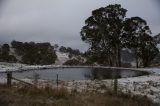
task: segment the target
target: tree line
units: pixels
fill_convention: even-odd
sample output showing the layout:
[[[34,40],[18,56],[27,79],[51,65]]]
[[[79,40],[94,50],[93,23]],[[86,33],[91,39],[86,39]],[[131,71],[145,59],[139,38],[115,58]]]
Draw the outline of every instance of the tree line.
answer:
[[[16,62],[33,65],[43,65],[54,64],[58,57],[57,58],[56,51],[58,51],[64,53],[68,53],[68,57],[71,58],[63,64],[67,65],[75,65],[82,64],[80,60],[80,56],[81,57],[83,53],[82,53],[77,49],[73,49],[70,47],[58,46],[60,45],[56,44],[53,47],[50,43],[46,42],[44,43],[26,42],[22,42],[13,40],[10,45],[8,44],[3,44],[0,48],[0,61],[3,62]],[[77,58],[79,59],[76,59]]]
[[[140,64],[141,65],[145,67],[149,66],[151,62],[159,52],[158,48],[156,47],[157,43],[151,35],[151,31],[145,20],[140,17],[136,17],[126,18],[127,9],[122,8],[120,4],[116,4],[114,5],[109,5],[105,7],[100,8],[93,11],[91,16],[85,20],[85,26],[83,26],[80,33],[81,35],[82,40],[89,44],[90,46],[87,52],[88,56],[88,60],[92,61],[93,62],[97,62],[100,64],[114,66],[121,66],[121,52],[123,48],[130,50],[134,53],[134,56],[136,61],[136,65],[138,68]]]
[[[56,58],[57,60],[57,56],[56,54],[53,46],[49,43],[48,42],[44,43],[27,42],[23,43],[23,42],[16,41],[12,41],[11,44],[14,49],[17,55],[18,54],[20,56],[22,56],[22,60],[21,58],[22,63],[29,64],[42,64],[44,65],[51,64],[55,63]]]
[[[3,62],[16,62],[17,60],[15,56],[10,54],[10,46],[7,44],[3,44],[0,48],[0,61]]]
[[[44,43],[27,42],[26,42],[12,41],[11,43],[11,47],[7,44],[3,44],[3,45],[0,50],[1,50],[0,54],[1,58],[0,56],[0,61],[11,62],[19,62],[21,63],[34,65],[39,64],[43,65],[54,64],[56,59],[57,59],[57,55],[56,54],[53,46],[49,43],[48,42]],[[10,54],[12,53],[12,55],[8,55]],[[11,49],[12,51],[12,52],[10,51]],[[18,58],[20,59],[15,59]]]

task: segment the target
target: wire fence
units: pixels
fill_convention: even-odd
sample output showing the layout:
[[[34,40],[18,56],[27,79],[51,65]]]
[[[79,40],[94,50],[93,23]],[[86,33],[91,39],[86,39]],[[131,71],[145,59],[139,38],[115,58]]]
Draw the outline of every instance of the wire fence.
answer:
[[[11,87],[13,82],[15,81],[25,84],[29,85],[33,85],[34,86],[33,84],[26,81],[24,81],[21,79],[15,77],[13,73],[15,72],[1,72],[0,75],[0,84],[5,84],[9,87]]]
[[[24,80],[24,72],[1,72],[0,75],[0,84],[5,84],[9,87],[11,87],[14,81],[15,82],[16,80],[16,82],[20,82],[21,85],[21,83],[24,84],[33,86],[37,86],[39,79],[42,79],[39,77],[42,77],[38,74],[33,72],[34,73],[27,74],[27,76],[29,80]],[[54,82],[54,87],[57,87],[57,90],[61,85],[62,84],[63,86],[63,83],[61,83],[60,75],[56,74],[57,75],[53,76],[54,78],[55,79],[51,81]],[[116,95],[119,87],[118,86],[118,81],[117,79],[113,79],[113,89],[115,93]],[[49,82],[45,83],[48,84],[48,83]],[[15,84],[17,83],[14,83],[14,85]],[[48,79],[47,81],[49,81]]]
[[[1,71],[0,76],[0,84],[4,84],[8,86],[9,87],[11,87],[13,83],[14,81],[15,83],[15,81],[20,83],[23,84],[34,86],[37,86],[38,82],[39,78],[40,80],[39,74],[35,73],[29,75],[31,76],[28,77],[32,78],[27,81],[22,78],[24,77],[20,78],[19,76],[16,76],[15,72],[4,72],[2,73]],[[58,89],[59,81],[59,77],[57,73],[55,83],[57,84],[55,84]],[[20,74],[24,73],[22,72],[23,73],[18,73]]]

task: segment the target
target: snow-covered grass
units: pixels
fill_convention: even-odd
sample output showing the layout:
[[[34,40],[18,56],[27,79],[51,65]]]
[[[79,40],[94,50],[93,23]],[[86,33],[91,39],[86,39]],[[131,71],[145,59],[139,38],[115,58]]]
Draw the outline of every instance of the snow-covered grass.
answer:
[[[0,72],[12,71],[16,71],[21,69],[27,65],[16,63],[8,63],[0,62]]]
[[[119,90],[123,91],[124,92],[130,92],[131,94],[135,94],[146,95],[150,98],[155,102],[159,102],[160,104],[160,68],[138,68],[140,69],[132,68],[119,68],[117,69],[129,69],[133,70],[146,71],[151,72],[151,74],[146,76],[135,77],[129,78],[124,78],[118,79],[118,81],[119,87],[118,85]],[[89,90],[94,90],[98,91],[102,93],[106,90],[101,88],[103,87],[104,89],[104,85],[107,87],[113,87],[113,80],[99,80],[101,81],[96,80],[92,81],[90,80],[86,80],[80,81],[82,80],[78,80],[74,81],[62,81],[63,86],[67,87],[69,89],[77,89],[78,91]],[[54,68],[63,67],[70,67],[70,66],[54,65],[29,65],[14,63],[0,63],[0,72],[13,71],[33,70],[38,69]],[[98,66],[94,66],[92,67],[100,68],[116,68],[118,67],[106,67]],[[4,78],[2,79],[0,79],[0,82],[4,82],[7,80]],[[92,66],[72,66],[73,67],[90,67]],[[29,81],[28,79],[27,81]],[[54,85],[56,85],[55,83]]]
[[[0,84],[0,104],[4,106],[69,106],[67,105],[74,106],[152,106],[154,105],[152,101],[149,99],[145,97],[139,95],[133,96],[126,94],[122,93],[117,96],[114,92],[110,91],[104,93],[94,92],[96,91],[90,92],[84,91],[80,93],[74,90],[70,92],[69,90],[64,87],[54,88],[50,85],[46,85],[42,87],[29,86],[25,86],[19,83],[13,85],[15,86],[11,88],[6,87],[4,84]]]
[[[131,78],[123,78],[118,80],[120,89],[122,90],[120,91],[127,92],[131,92],[132,94],[136,94],[145,95],[152,99],[155,103],[156,102],[160,103],[160,76],[158,75],[149,75],[147,76],[143,76]]]

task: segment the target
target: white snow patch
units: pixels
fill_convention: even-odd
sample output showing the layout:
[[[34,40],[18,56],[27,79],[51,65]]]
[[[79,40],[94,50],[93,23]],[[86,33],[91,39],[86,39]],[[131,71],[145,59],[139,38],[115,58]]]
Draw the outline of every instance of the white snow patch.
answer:
[[[57,57],[57,61],[56,59],[55,65],[61,65],[67,61],[68,60],[69,60],[68,54],[69,55],[68,53],[62,53],[58,51],[56,51]]]
[[[125,92],[129,91],[133,94],[136,94],[145,95],[152,99],[155,102],[160,103],[160,76],[158,75],[151,75],[147,76],[143,76],[130,78],[123,78],[118,80],[120,89]]]

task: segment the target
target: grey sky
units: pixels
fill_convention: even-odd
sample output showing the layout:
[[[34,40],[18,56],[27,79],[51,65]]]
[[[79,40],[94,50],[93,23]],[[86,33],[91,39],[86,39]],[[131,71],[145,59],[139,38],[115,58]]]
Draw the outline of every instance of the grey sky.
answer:
[[[79,31],[80,33],[81,28],[84,24],[85,19],[91,15],[91,11],[100,7],[110,4],[120,3],[125,8],[128,10],[127,17],[134,16],[139,16],[147,20],[148,24],[151,28],[153,35],[160,33],[160,14],[159,12],[160,8],[160,4],[159,0],[0,0],[0,42],[8,42],[13,40],[26,41],[46,42],[57,43],[60,45],[69,46],[83,50],[87,48],[85,43],[81,41]]]

